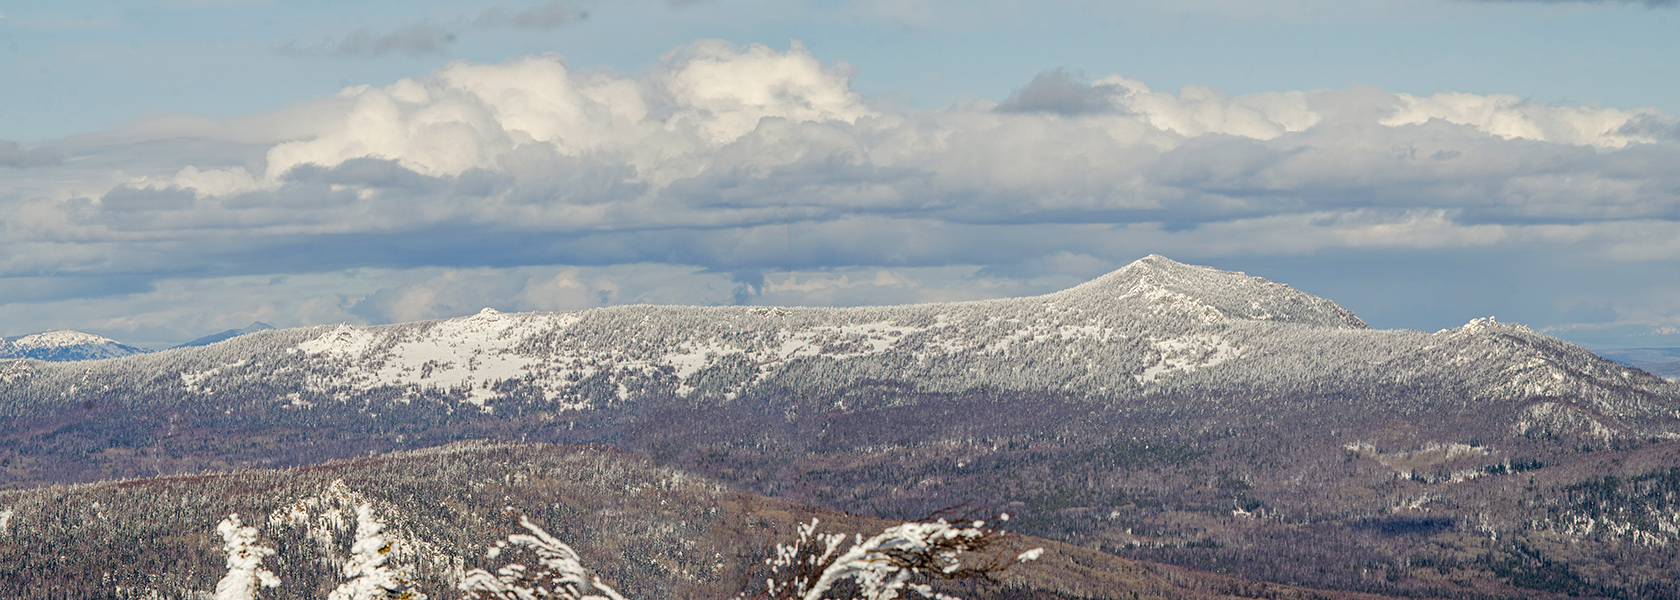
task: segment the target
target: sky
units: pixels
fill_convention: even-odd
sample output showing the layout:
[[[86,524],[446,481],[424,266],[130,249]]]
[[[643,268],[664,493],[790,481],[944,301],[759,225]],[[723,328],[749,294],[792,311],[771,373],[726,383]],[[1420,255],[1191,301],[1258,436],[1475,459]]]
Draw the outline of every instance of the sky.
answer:
[[[0,3],[0,336],[73,328],[156,349],[259,320],[278,327],[389,323],[501,311],[572,310],[619,304],[858,306],[1053,293],[1152,254],[1261,276],[1340,303],[1376,327],[1436,331],[1489,315],[1595,348],[1680,346],[1680,36],[1677,1],[1183,0],[1092,1],[792,0],[453,1],[70,0]]]

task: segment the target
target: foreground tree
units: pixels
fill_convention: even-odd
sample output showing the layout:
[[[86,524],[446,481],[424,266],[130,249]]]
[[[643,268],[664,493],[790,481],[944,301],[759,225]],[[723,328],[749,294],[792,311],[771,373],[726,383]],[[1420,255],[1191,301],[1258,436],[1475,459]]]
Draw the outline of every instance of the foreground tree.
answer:
[[[819,519],[800,526],[795,541],[776,544],[773,556],[764,560],[764,578],[748,582],[736,600],[899,600],[912,592],[928,600],[960,600],[935,590],[932,582],[939,580],[980,579],[994,581],[1013,564],[1036,560],[1044,550],[1037,548],[1009,557],[994,550],[1007,533],[988,520],[966,520],[955,524],[944,519],[902,523],[867,539],[856,533],[847,547],[847,534],[818,532]],[[476,569],[466,572],[458,586],[467,600],[627,600],[589,570],[574,549],[522,515],[519,523],[527,532],[510,535],[488,549],[488,557],[506,562],[494,571]],[[371,503],[357,505],[355,541],[342,573],[349,579],[330,593],[327,600],[427,599],[414,590],[408,567],[388,565],[393,545],[383,534],[384,524],[375,517]],[[242,525],[236,513],[217,526],[226,541],[228,573],[218,586],[216,600],[254,600],[257,586],[278,587],[279,580],[259,564],[276,551],[258,544],[258,529]],[[1007,521],[1005,513],[997,521]]]
[[[531,533],[510,535],[505,541],[498,542],[488,551],[491,558],[501,557],[505,554],[532,554],[535,559],[531,568],[520,562],[510,562],[492,574],[482,569],[475,569],[466,573],[459,588],[467,593],[466,598],[474,600],[530,600],[543,599],[578,600],[625,600],[622,596],[595,577],[582,565],[579,555],[568,545],[554,537],[522,515],[520,525]]]
[[[770,572],[761,589],[743,590],[738,599],[761,600],[896,600],[908,591],[933,600],[957,600],[934,590],[931,580],[984,579],[993,581],[1014,563],[1035,560],[1043,553],[1041,547],[1024,552],[1010,560],[989,551],[1007,534],[986,520],[974,520],[962,525],[940,520],[901,523],[867,540],[856,534],[850,547],[840,550],[848,536],[837,533],[817,533],[818,519],[800,527],[797,539],[791,544],[777,544],[775,556],[764,561]],[[1008,514],[1002,514],[998,521],[1008,520]]]
[[[414,590],[408,568],[387,566],[392,553],[392,542],[382,534],[386,525],[375,517],[371,503],[364,502],[356,508],[357,523],[355,538],[351,550],[351,555],[343,570],[348,579],[329,595],[328,600],[379,600],[390,599],[413,600],[428,600],[426,595]]]
[[[218,582],[215,596],[216,600],[253,600],[259,586],[271,588],[280,586],[280,580],[271,572],[260,565],[264,559],[275,554],[275,550],[262,545],[258,542],[259,532],[255,527],[243,525],[238,513],[233,513],[217,525],[217,532],[223,537],[228,573]]]

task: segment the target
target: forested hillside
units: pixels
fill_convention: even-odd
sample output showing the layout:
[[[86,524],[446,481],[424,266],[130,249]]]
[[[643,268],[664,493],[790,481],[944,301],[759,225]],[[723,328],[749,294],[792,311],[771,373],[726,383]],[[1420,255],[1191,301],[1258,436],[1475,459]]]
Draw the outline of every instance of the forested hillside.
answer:
[[[380,571],[412,597],[458,598],[464,573],[508,563],[486,551],[525,531],[518,524],[527,519],[576,550],[590,572],[627,599],[726,598],[738,592],[760,592],[777,545],[794,546],[802,525],[817,519],[816,531],[871,535],[896,525],[891,521],[850,515],[729,490],[719,483],[648,463],[646,459],[600,448],[468,443],[286,470],[227,472],[0,493],[0,584],[8,598],[192,598],[210,595],[232,570],[229,551],[255,549],[247,567],[274,585],[255,585],[258,598],[322,599],[344,584],[374,570],[354,568],[359,543],[376,537]],[[1042,539],[1005,534],[982,554],[962,556],[972,566],[989,557],[1008,563],[991,579],[932,581],[940,589],[973,600],[993,598],[1351,598],[1132,561]],[[965,509],[941,515],[952,519],[982,511]],[[252,529],[244,541],[229,533],[235,527]]]
[[[1102,553],[1278,583],[1372,594],[1467,598],[1565,595],[1637,598],[1678,597],[1680,516],[1673,466],[1680,463],[1680,386],[1522,327],[1483,320],[1436,333],[1373,330],[1338,305],[1263,279],[1150,257],[1085,285],[1035,298],[856,309],[621,307],[569,313],[498,314],[378,327],[347,326],[256,332],[206,346],[78,364],[15,360],[0,365],[0,482],[11,488],[224,470],[294,467],[476,439],[607,445],[744,493],[903,521],[963,503],[1012,513],[1012,528]]]

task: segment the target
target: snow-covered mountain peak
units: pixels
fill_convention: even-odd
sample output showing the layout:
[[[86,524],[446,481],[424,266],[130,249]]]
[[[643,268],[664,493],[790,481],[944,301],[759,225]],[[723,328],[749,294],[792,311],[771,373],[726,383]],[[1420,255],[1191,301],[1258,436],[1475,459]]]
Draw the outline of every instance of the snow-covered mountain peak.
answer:
[[[1472,319],[1460,327],[1440,330],[1436,335],[1459,335],[1483,333],[1516,333],[1537,335],[1533,329],[1521,324],[1500,322],[1493,316]]]
[[[18,337],[11,343],[20,350],[27,350],[41,348],[53,348],[89,344],[114,344],[119,343],[114,340],[97,335],[73,330],[56,330]]]
[[[1058,299],[1111,310],[1161,314],[1168,313],[1207,323],[1234,319],[1304,324],[1353,329],[1368,329],[1367,325],[1351,312],[1333,302],[1298,291],[1288,286],[1242,273],[1180,263],[1159,255],[1150,255],[1094,280],[1051,296]]]
[[[0,339],[0,358],[28,358],[51,361],[75,361],[118,357],[147,352],[143,349],[122,344],[114,340],[93,334],[70,330],[55,330],[34,334]]]
[[[309,354],[316,354],[350,356],[358,356],[365,352],[376,340],[376,335],[368,329],[345,324],[341,324],[326,334],[311,340],[298,344],[297,349]]]

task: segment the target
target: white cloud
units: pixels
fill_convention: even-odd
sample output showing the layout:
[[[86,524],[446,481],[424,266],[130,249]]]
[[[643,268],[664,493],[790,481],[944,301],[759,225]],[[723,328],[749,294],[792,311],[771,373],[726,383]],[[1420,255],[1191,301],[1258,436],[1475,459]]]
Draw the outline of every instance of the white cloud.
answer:
[[[173,279],[157,273],[204,272],[207,279],[379,268],[406,274],[369,290],[338,283],[291,299],[270,318],[305,323],[325,319],[400,320],[449,316],[489,306],[512,310],[556,310],[626,302],[728,303],[737,301],[847,304],[873,299],[962,298],[1059,287],[1152,251],[1183,257],[1543,249],[1614,262],[1680,259],[1680,177],[1673,117],[1651,110],[1536,105],[1512,97],[1446,93],[1423,97],[1366,88],[1231,95],[1201,85],[1164,93],[1117,74],[1083,82],[1062,71],[1043,73],[1000,104],[980,100],[929,112],[871,103],[851,89],[848,66],[822,63],[796,42],[784,50],[704,40],[670,53],[634,76],[576,68],[557,55],[529,56],[493,65],[454,61],[423,77],[345,89],[335,97],[232,120],[167,114],[122,130],[43,146],[39,151],[73,158],[32,166],[0,184],[0,215],[6,231],[0,303],[91,294],[42,274],[71,273],[110,283],[101,294],[137,298],[133,286]],[[187,315],[159,308],[157,321],[191,322]],[[628,282],[597,268],[637,273]]]
[[[798,122],[851,121],[872,114],[848,85],[849,73],[824,66],[796,42],[784,53],[757,44],[738,48],[722,41],[703,41],[668,55],[649,77],[637,79],[603,73],[575,72],[558,56],[532,56],[494,65],[453,62],[423,80],[406,79],[382,88],[357,85],[339,94],[353,103],[338,122],[327,126],[311,139],[280,144],[268,153],[267,177],[272,181],[300,163],[332,167],[354,157],[389,158],[426,175],[457,175],[471,168],[497,168],[500,159],[522,144],[545,144],[561,155],[616,154],[657,180],[670,168],[689,175],[696,166],[692,154],[714,150],[754,130],[765,117]]]
[[[1627,111],[1607,108],[1552,106],[1531,102],[1512,95],[1478,95],[1454,92],[1441,92],[1431,96],[1421,97],[1403,93],[1395,95],[1400,105],[1381,124],[1392,127],[1425,123],[1431,119],[1439,119],[1452,123],[1471,126],[1493,136],[1608,148],[1620,148],[1632,143],[1648,143],[1657,141],[1648,136],[1625,133],[1624,128],[1641,117],[1661,115],[1653,109]]]

